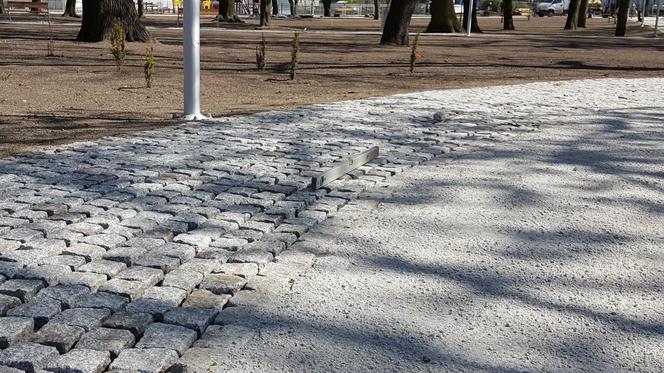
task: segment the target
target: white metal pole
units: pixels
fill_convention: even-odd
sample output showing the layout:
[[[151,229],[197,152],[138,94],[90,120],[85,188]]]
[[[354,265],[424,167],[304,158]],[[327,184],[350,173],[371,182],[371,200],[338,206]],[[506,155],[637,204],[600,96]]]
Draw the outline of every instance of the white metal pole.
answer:
[[[657,8],[655,22],[655,27],[654,36],[657,37],[658,35],[658,25],[660,10],[661,4],[661,0],[658,0],[657,4]]]
[[[467,17],[466,27],[467,31],[467,36],[471,36],[472,21],[472,17],[474,4],[474,0],[463,0],[470,3],[468,7],[469,11]],[[464,12],[466,8],[464,5]]]
[[[184,47],[184,115],[183,120],[195,120],[204,118],[200,112],[200,10],[200,0],[184,0]]]

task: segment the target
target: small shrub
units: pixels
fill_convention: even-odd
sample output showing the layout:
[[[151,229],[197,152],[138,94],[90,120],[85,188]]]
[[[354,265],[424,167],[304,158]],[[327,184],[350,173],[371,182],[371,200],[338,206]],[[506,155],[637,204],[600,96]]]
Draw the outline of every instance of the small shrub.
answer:
[[[146,48],[146,59],[144,65],[144,75],[146,83],[147,88],[151,88],[155,70],[156,62],[154,55],[154,50],[153,46],[148,47],[150,48]]]
[[[296,78],[296,75],[299,68],[299,33],[295,32],[292,44],[292,50],[290,70],[290,79],[293,80]]]
[[[113,22],[113,26],[111,34],[111,52],[113,55],[114,59],[119,71],[121,67],[124,63],[126,55],[125,50],[125,34],[122,25],[119,20],[115,19]]]
[[[266,44],[264,36],[264,34],[261,34],[261,43],[256,48],[256,63],[257,69],[261,71],[264,70],[266,64],[265,55]]]
[[[12,75],[9,73],[2,73],[2,75],[0,75],[0,80],[4,82],[9,81]]]
[[[415,66],[416,62],[422,58],[422,54],[417,50],[418,48],[419,38],[420,34],[418,32],[415,36],[413,43],[411,47],[410,62],[410,69],[409,69],[411,74],[414,73]]]

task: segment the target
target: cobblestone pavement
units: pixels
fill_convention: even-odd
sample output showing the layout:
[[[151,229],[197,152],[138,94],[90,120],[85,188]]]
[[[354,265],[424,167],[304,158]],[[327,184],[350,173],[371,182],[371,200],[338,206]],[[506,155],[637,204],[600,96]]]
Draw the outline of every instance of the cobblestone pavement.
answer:
[[[222,345],[242,335],[223,325],[224,314],[232,314],[240,296],[262,284],[283,265],[273,261],[310,229],[362,194],[375,191],[405,169],[453,151],[468,151],[507,139],[520,131],[535,131],[541,124],[564,124],[565,113],[652,106],[654,97],[663,97],[664,79],[649,79],[527,84],[522,86],[431,92],[311,106],[288,111],[236,117],[52,148],[45,152],[0,159],[0,346],[0,372],[36,371],[69,372],[158,372],[170,368],[189,348]],[[380,157],[321,190],[310,190],[311,177],[349,156],[375,145],[380,146]],[[307,266],[307,260],[292,262]]]

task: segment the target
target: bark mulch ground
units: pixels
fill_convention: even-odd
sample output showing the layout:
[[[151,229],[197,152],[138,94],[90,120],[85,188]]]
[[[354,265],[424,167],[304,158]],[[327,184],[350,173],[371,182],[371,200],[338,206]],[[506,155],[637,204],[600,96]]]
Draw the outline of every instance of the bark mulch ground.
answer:
[[[664,74],[664,40],[652,38],[650,30],[630,24],[627,38],[613,38],[614,25],[603,18],[588,19],[588,29],[563,32],[564,17],[515,19],[516,32],[501,32],[500,18],[480,18],[480,25],[487,32],[468,38],[452,35],[422,35],[419,44],[420,59],[413,74],[408,73],[409,47],[379,46],[378,23],[370,19],[323,19],[273,20],[272,31],[257,32],[255,22],[219,26],[208,17],[202,20],[202,109],[216,116],[288,108],[300,105],[424,90],[512,84],[536,81],[615,77],[655,77]],[[77,19],[54,17],[53,31],[55,57],[47,57],[48,25],[22,23],[0,23],[0,157],[49,145],[174,125],[171,114],[182,110],[182,31],[175,28],[175,17],[149,16],[146,21],[153,36],[157,68],[153,88],[145,88],[143,73],[146,44],[130,43],[127,47],[127,61],[120,71],[115,66],[107,43],[87,44],[73,42],[79,28]],[[288,80],[292,31],[301,31],[300,68],[296,81]],[[257,72],[254,53],[262,33],[267,41],[267,69]],[[428,20],[414,19],[412,31],[423,31]],[[45,20],[20,16],[19,21]],[[363,35],[346,31],[367,31]]]

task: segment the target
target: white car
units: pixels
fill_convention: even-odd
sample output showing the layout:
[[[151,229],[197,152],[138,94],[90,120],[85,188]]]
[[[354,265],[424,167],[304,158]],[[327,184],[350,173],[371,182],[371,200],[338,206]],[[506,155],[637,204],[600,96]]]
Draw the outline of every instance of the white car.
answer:
[[[538,15],[542,17],[546,16],[561,15],[566,13],[569,9],[569,0],[546,0],[539,3],[537,11]]]

